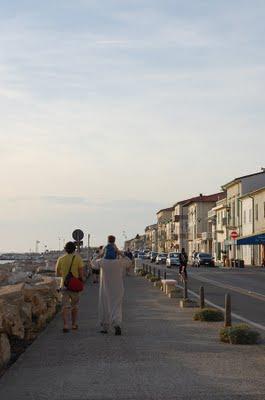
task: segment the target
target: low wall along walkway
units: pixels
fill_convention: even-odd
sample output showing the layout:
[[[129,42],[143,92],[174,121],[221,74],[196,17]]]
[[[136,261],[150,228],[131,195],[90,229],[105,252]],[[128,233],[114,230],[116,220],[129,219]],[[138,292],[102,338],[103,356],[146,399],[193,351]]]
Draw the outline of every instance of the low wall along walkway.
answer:
[[[56,314],[59,297],[57,290],[57,282],[54,278],[46,277],[42,277],[41,282],[21,283],[13,285],[9,285],[0,287],[0,370],[11,361],[12,358],[16,358],[19,353],[23,351],[25,347],[35,339],[38,334],[54,316]]]

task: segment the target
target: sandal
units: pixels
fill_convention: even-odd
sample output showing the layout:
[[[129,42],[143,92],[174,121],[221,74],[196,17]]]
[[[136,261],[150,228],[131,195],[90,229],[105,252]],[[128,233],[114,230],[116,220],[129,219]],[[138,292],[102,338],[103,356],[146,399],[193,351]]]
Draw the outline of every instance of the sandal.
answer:
[[[63,328],[63,333],[69,333],[69,329],[67,328]]]
[[[78,330],[78,325],[76,324],[74,325],[72,325],[72,330]]]

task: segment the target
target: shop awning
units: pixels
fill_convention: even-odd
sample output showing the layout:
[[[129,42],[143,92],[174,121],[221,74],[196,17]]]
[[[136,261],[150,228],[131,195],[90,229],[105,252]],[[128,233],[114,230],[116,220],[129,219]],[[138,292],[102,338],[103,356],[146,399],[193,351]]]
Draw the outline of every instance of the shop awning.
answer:
[[[260,233],[262,234],[250,235],[252,236],[238,238],[236,242],[237,245],[254,245],[265,244],[265,233]]]

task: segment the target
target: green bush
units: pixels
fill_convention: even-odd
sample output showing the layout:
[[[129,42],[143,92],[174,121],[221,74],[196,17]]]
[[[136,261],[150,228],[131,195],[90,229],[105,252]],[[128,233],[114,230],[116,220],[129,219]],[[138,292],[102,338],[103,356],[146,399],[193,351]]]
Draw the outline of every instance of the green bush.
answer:
[[[222,342],[234,344],[256,344],[260,338],[260,334],[256,331],[252,330],[248,325],[244,324],[240,324],[230,327],[222,328],[220,331],[220,339]]]
[[[159,279],[158,277],[153,275],[150,279],[152,281],[150,282],[155,282],[160,281],[160,277]]]
[[[153,275],[148,273],[146,276],[146,279],[151,279]]]
[[[147,274],[147,272],[142,269],[140,270],[138,270],[137,275],[142,276],[146,276]]]
[[[208,308],[206,308],[199,311],[194,314],[193,319],[196,321],[203,321],[214,322],[223,321],[224,319],[224,317],[223,312],[216,309]]]

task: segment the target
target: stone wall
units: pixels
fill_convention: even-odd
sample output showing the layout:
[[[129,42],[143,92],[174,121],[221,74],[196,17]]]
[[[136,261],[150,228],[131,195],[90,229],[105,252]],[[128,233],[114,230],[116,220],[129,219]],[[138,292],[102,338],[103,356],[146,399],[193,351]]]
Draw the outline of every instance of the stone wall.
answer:
[[[32,281],[27,283],[22,283],[0,287],[0,369],[9,362],[11,358],[11,354],[17,351],[16,346],[18,342],[22,344],[30,343],[54,316],[56,313],[59,302],[59,295],[57,290],[58,286],[58,281],[54,278],[42,276],[41,282],[36,282]]]

